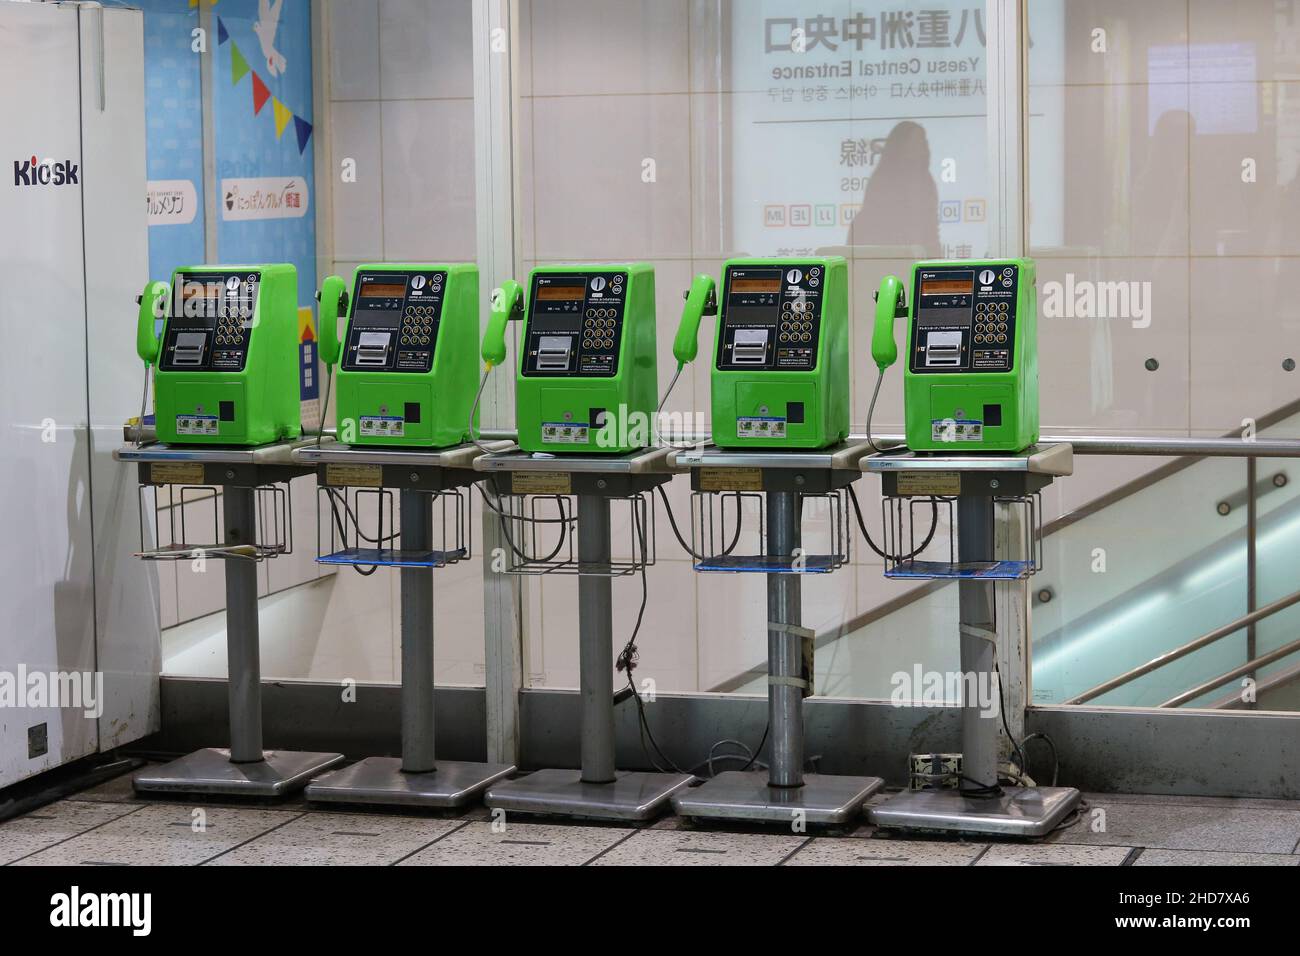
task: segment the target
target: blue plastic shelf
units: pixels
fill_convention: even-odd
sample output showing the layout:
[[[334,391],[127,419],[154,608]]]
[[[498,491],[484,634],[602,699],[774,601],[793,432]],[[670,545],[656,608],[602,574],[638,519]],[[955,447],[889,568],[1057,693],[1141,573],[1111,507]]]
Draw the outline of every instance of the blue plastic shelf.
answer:
[[[348,548],[331,554],[317,557],[317,563],[329,565],[347,565],[382,566],[404,568],[440,568],[459,561],[467,555],[464,549],[449,551],[410,551],[387,549]]]
[[[695,563],[694,570],[702,572],[744,573],[793,573],[816,574],[829,573],[846,562],[842,556],[830,555],[803,555],[801,567],[795,568],[791,558],[786,557],[722,555]]]
[[[990,561],[957,563],[913,560],[900,563],[885,572],[885,577],[904,579],[970,579],[1021,580],[1032,576],[1037,568],[1030,561]]]

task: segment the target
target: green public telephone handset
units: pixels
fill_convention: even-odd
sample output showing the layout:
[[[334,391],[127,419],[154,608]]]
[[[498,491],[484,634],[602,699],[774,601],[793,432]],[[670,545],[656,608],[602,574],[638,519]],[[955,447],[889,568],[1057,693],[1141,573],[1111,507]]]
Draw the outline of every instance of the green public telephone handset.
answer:
[[[871,344],[872,357],[881,373],[897,360],[897,346],[894,336],[894,321],[898,318],[906,318],[908,314],[906,306],[904,289],[901,278],[891,274],[884,277],[876,294],[875,319]]]
[[[678,363],[675,373],[659,403],[656,413],[656,424],[664,406],[685,366],[696,359],[698,352],[698,332],[703,316],[717,314],[716,284],[712,276],[705,274],[698,274],[684,295],[685,303],[673,345],[673,354]]]
[[[523,287],[514,280],[506,280],[493,297],[489,321],[481,345],[481,355],[485,365],[484,374],[504,362],[506,355],[505,330],[509,321],[522,315]]]
[[[167,282],[155,281],[148,284],[139,299],[139,307],[137,323],[137,354],[148,367],[156,365],[160,348],[160,342],[156,329],[157,322],[166,317],[166,300],[171,290]]]
[[[698,352],[698,329],[704,315],[717,315],[716,284],[712,276],[707,274],[699,274],[694,278],[690,287],[685,294],[685,304],[677,333],[674,340],[673,353],[678,362],[679,372],[682,367],[695,359]]]
[[[321,289],[318,294],[320,327],[319,351],[322,362],[328,366],[333,366],[337,364],[340,352],[340,343],[337,326],[339,313],[347,314],[348,304],[348,294],[344,280],[338,276],[331,275],[324,279]]]
[[[507,352],[505,335],[508,322],[523,315],[523,287],[514,280],[506,280],[492,297],[489,321],[482,340],[480,352],[484,365],[477,394],[471,410],[468,435],[482,449],[487,450],[475,435],[475,421],[481,397],[491,370],[505,361]]]

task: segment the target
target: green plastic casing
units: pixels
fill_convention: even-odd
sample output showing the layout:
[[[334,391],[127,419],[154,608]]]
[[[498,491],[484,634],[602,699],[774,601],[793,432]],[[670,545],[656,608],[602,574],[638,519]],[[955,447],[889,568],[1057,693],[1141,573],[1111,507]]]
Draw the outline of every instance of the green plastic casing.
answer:
[[[850,429],[850,394],[848,348],[848,271],[843,257],[783,258],[739,258],[725,261],[718,291],[719,316],[715,328],[711,377],[712,440],[717,446],[732,448],[825,448],[844,440]],[[741,370],[719,368],[729,286],[728,277],[731,267],[760,267],[773,265],[808,269],[819,266],[824,274],[822,308],[815,366],[808,370],[759,369]],[[740,418],[785,418],[785,436],[743,437],[738,433]],[[803,422],[789,422],[789,404],[803,402]]]
[[[1037,352],[1037,295],[1035,262],[1031,259],[925,261],[913,265],[908,293],[908,333],[905,360],[916,354],[918,272],[928,268],[969,267],[977,273],[989,268],[999,275],[1007,268],[1017,269],[1015,330],[1010,371],[969,371],[933,373],[911,371],[911,361],[905,361],[904,386],[906,444],[910,450],[955,453],[1020,451],[1037,442],[1039,435],[1039,406]],[[980,439],[954,439],[957,422],[980,422]],[[984,421],[986,406],[999,406],[1001,423],[993,426]]]
[[[468,439],[468,425],[478,383],[479,273],[475,264],[384,264],[360,264],[353,273],[347,321],[341,323],[340,339],[346,346],[357,307],[360,273],[446,272],[446,277],[431,366],[429,371],[345,370],[340,362],[333,373],[337,399],[336,414],[341,442],[358,445],[445,447],[461,444]],[[360,422],[377,418],[402,419],[402,434],[363,434]],[[410,405],[418,406],[418,422],[406,418]]]
[[[233,272],[259,275],[258,292],[251,319],[246,325],[248,344],[244,367],[241,371],[191,370],[164,370],[159,362],[154,369],[156,430],[159,441],[170,444],[257,446],[301,436],[301,396],[299,380],[300,345],[298,331],[297,276],[293,264],[223,265],[181,267],[173,273],[167,315],[159,342],[166,344],[171,326],[177,321],[174,314],[177,284],[190,274]],[[217,416],[216,434],[179,434],[177,422],[191,416]],[[219,415],[224,401],[233,412],[227,421]],[[212,350],[215,336],[210,332],[207,349]]]
[[[516,382],[516,418],[519,446],[523,451],[559,454],[594,453],[622,454],[647,447],[652,439],[651,423],[657,407],[656,309],[654,268],[649,263],[549,265],[532,269],[525,289],[524,320]],[[569,275],[623,272],[628,276],[616,370],[612,376],[597,376],[524,374],[526,345],[533,317],[532,297],[536,276],[552,274]],[[549,442],[543,432],[557,423],[587,423],[589,427],[587,442]],[[605,412],[605,426],[599,427],[593,419],[601,411]]]

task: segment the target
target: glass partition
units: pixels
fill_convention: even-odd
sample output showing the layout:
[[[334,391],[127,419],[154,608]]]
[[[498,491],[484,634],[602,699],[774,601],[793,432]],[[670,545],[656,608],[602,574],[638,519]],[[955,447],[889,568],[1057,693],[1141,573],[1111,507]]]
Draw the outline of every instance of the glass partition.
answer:
[[[988,185],[985,104],[985,14],[982,4],[934,2],[862,3],[641,2],[637,0],[556,2],[519,3],[518,158],[521,271],[549,261],[645,260],[656,268],[660,389],[665,389],[675,367],[671,349],[684,291],[696,272],[720,277],[723,260],[737,256],[843,255],[849,259],[850,382],[854,431],[864,429],[873,381],[866,358],[873,293],[884,275],[906,269],[918,257],[980,257],[987,252]],[[766,583],[762,575],[698,573],[659,515],[658,562],[648,570],[649,601],[639,637],[641,669],[660,691],[735,690],[766,659]],[[529,582],[528,679],[533,687],[577,685],[576,581],[553,576]],[[854,532],[852,563],[832,574],[807,576],[803,583],[803,624],[831,631],[907,589],[882,579],[882,567]],[[709,354],[714,326],[707,319],[701,328],[702,358],[684,372],[664,411],[709,417]],[[624,578],[614,584],[616,645],[630,636],[640,600],[640,581]],[[874,427],[887,432],[902,428],[901,372],[887,375]],[[681,475],[665,489],[678,524],[685,534],[691,511],[689,482]],[[879,510],[868,481],[860,482],[867,519],[877,524]]]

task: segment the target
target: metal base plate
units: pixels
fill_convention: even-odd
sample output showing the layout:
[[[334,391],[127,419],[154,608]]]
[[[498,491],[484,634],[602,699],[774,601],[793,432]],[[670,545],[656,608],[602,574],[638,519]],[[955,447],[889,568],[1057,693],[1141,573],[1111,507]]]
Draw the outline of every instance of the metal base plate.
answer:
[[[766,771],[729,771],[717,775],[699,787],[681,791],[673,797],[674,810],[682,816],[691,817],[781,823],[790,824],[796,812],[802,812],[804,822],[816,824],[841,824],[849,821],[858,813],[863,803],[885,785],[881,778],[809,774],[804,776],[804,785],[797,788],[769,787]]]
[[[264,751],[264,760],[251,763],[232,763],[228,748],[208,748],[197,751],[162,766],[142,771],[133,778],[134,788],[140,792],[174,792],[255,797],[280,797],[301,789],[311,777],[338,764],[344,759],[342,754],[328,753],[280,751]]]
[[[1004,794],[999,798],[979,799],[962,796],[953,790],[905,791],[870,809],[869,816],[874,824],[882,828],[965,833],[1027,838],[1044,836],[1056,828],[1078,805],[1081,793],[1076,789],[1059,787],[1024,788],[1004,787]]]
[[[402,762],[399,758],[371,757],[319,777],[307,786],[305,793],[308,800],[347,803],[416,806],[444,808],[459,807],[473,800],[490,785],[514,772],[514,765],[472,762],[438,761],[435,771],[420,773],[408,773],[402,770]]]
[[[484,799],[489,807],[518,812],[601,819],[638,820],[651,819],[667,807],[669,799],[677,792],[687,787],[694,778],[689,775],[648,772],[617,772],[615,781],[608,783],[589,783],[582,781],[580,770],[547,769],[489,787]]]

